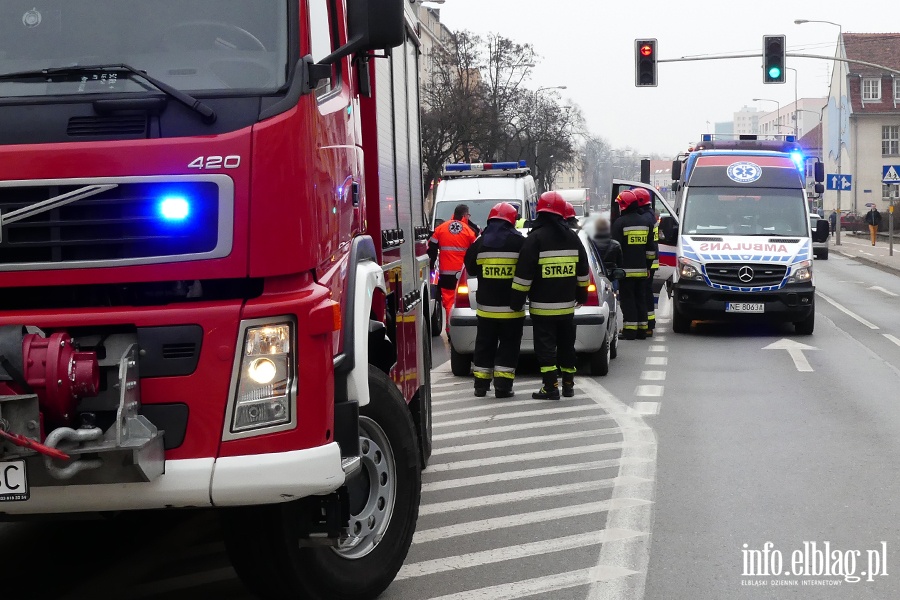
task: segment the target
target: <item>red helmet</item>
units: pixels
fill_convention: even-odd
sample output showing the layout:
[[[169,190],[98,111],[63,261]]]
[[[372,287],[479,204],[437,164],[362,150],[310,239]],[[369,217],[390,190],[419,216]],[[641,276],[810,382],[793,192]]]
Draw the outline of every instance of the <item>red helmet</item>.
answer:
[[[574,206],[570,202],[566,201],[565,204],[564,218],[567,219],[574,217],[576,217]]]
[[[505,202],[500,202],[492,208],[488,216],[488,222],[492,219],[501,219],[510,223],[514,226],[518,218],[518,211],[512,204]]]
[[[621,211],[625,211],[633,204],[637,203],[638,199],[634,192],[629,190],[621,191],[616,199]]]
[[[542,194],[539,199],[537,207],[537,212],[549,212],[564,218],[565,210],[565,206],[566,202],[558,192],[554,191],[549,191]]]
[[[636,188],[630,191],[637,197],[637,203],[639,207],[649,206],[651,203],[651,197],[649,191],[644,188]]]

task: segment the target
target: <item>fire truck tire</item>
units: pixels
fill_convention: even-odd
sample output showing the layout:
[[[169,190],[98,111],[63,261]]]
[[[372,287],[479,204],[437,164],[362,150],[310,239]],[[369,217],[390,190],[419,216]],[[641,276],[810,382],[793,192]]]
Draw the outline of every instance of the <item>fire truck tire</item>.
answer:
[[[395,384],[379,369],[369,366],[370,403],[360,409],[360,438],[362,466],[346,483],[350,497],[350,532],[360,532],[355,542],[336,547],[299,547],[300,533],[297,503],[239,509],[224,520],[226,543],[234,567],[246,585],[261,598],[270,599],[295,598],[313,600],[373,600],[390,585],[403,563],[410,547],[418,515],[421,492],[421,480],[417,436],[409,409]]]
[[[419,439],[419,450],[422,469],[426,468],[432,452],[432,410],[431,387],[432,352],[430,337],[427,330],[423,330],[422,346],[423,350],[423,370],[419,392],[416,399],[413,414],[413,418]]]
[[[465,354],[457,352],[451,345],[450,361],[451,365],[451,371],[454,376],[466,377],[471,374],[472,356],[471,354]]]

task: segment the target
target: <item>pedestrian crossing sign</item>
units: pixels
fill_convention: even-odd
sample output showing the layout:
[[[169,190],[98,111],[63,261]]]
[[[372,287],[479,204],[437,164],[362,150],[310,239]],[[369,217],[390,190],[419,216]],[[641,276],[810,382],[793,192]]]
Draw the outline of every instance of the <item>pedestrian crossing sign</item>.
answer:
[[[883,173],[882,182],[886,184],[896,184],[900,183],[900,165],[883,165]]]

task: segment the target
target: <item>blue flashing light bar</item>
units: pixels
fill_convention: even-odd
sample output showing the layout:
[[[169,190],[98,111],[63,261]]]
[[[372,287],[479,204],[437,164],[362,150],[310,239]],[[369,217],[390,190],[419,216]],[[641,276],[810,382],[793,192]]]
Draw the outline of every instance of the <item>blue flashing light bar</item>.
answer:
[[[186,219],[190,212],[190,205],[184,197],[176,196],[170,196],[162,199],[159,205],[159,213],[166,221],[182,221]]]
[[[701,141],[712,141],[712,134],[706,133],[707,134],[702,134]]]
[[[527,167],[526,161],[522,160],[517,162],[482,163],[456,163],[446,165],[446,171],[454,172],[475,171],[501,170],[523,168]]]
[[[789,154],[794,162],[801,171],[805,171],[805,157],[802,152],[798,151],[794,151]]]

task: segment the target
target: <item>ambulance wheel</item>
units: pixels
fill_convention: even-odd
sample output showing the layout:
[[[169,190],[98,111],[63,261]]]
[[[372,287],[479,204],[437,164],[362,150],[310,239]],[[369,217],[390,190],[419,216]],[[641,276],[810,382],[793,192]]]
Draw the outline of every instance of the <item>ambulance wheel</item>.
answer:
[[[300,598],[315,600],[372,600],[381,594],[392,582],[407,556],[417,521],[421,491],[421,477],[416,431],[407,405],[395,384],[379,369],[369,366],[370,403],[360,409],[359,425],[362,467],[346,481],[350,507],[349,539],[338,546],[300,546],[303,500],[270,505],[231,509],[223,514],[223,529],[228,552],[235,569],[245,584],[260,597],[265,599]]]
[[[450,359],[452,375],[463,377],[469,376],[471,373],[472,355],[459,353],[451,346]]]
[[[673,302],[672,307],[673,307],[672,320],[672,329],[674,333],[684,334],[685,333],[689,333],[692,321],[678,309],[677,303]]]
[[[604,340],[602,347],[589,356],[589,369],[591,375],[596,375],[605,376],[609,373],[609,369],[611,356],[611,346],[608,334]]]
[[[809,316],[805,319],[794,323],[795,333],[799,335],[809,335],[813,334],[815,322],[815,308],[814,306]]]

